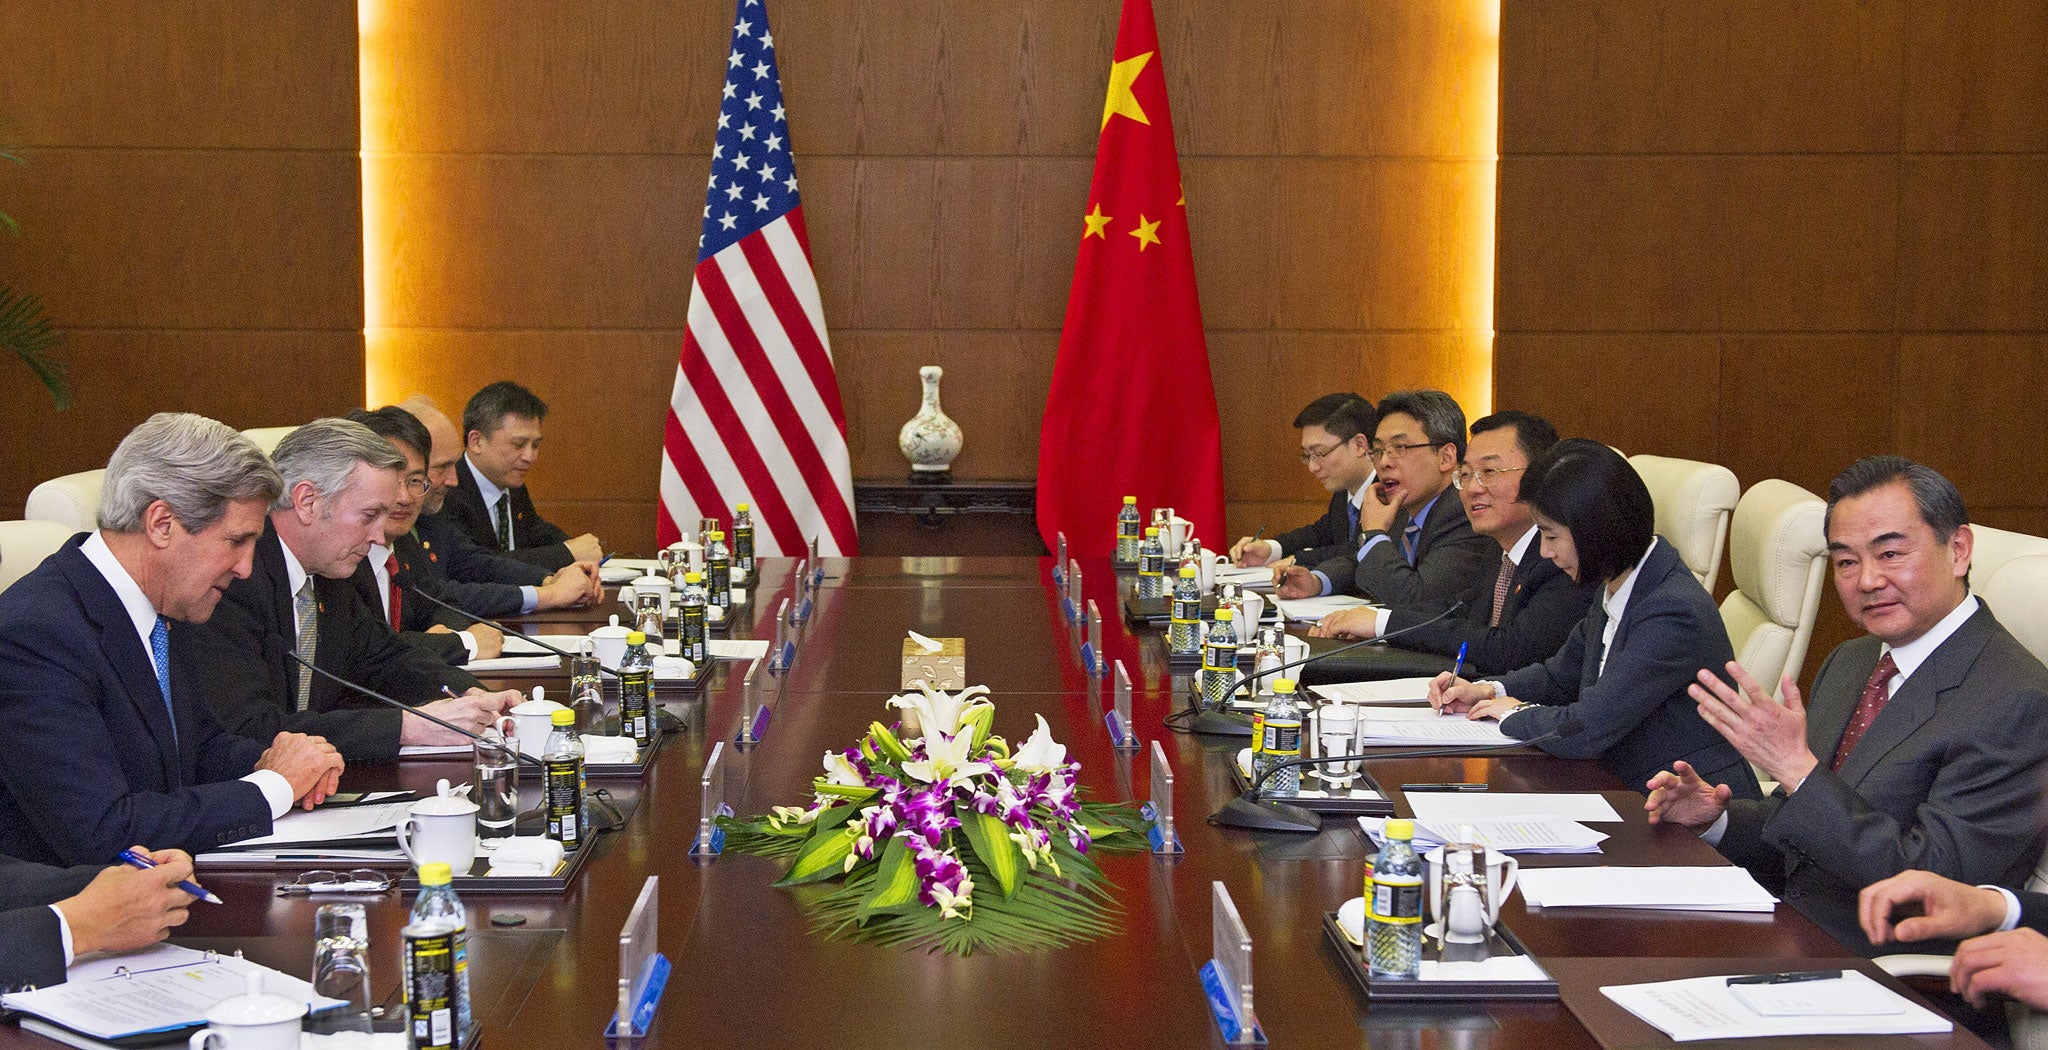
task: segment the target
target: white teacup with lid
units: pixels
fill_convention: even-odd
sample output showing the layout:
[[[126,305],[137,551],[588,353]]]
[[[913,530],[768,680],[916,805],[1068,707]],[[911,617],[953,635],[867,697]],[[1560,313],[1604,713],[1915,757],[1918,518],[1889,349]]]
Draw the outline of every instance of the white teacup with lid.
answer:
[[[263,991],[261,970],[252,970],[246,976],[245,993],[221,1000],[206,1012],[207,1028],[192,1035],[187,1042],[191,1050],[298,1050],[301,1040],[302,1019],[309,1008],[305,1002]]]
[[[621,624],[618,614],[611,614],[608,625],[592,630],[588,636],[593,643],[596,655],[602,667],[617,668],[623,659],[627,645],[627,637],[631,629]]]
[[[418,867],[435,862],[447,863],[456,873],[469,873],[477,851],[477,813],[481,807],[467,797],[468,783],[453,789],[447,779],[438,780],[436,795],[414,803],[395,830],[400,850]]]
[[[545,699],[545,686],[536,686],[533,690],[532,698],[510,709],[507,713],[514,721],[516,742],[521,753],[533,758],[539,758],[544,751],[547,739],[552,730],[552,717],[555,711],[566,709],[564,705]]]

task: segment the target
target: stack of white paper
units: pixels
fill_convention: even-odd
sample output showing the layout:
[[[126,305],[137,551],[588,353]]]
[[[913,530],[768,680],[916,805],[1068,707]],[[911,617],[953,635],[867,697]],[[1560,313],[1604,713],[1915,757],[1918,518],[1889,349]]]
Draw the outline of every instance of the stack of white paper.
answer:
[[[274,822],[272,834],[239,842],[195,856],[195,864],[230,863],[276,858],[282,855],[317,855],[342,859],[365,859],[400,856],[395,839],[395,826],[408,815],[412,800],[337,807],[321,807],[309,812],[296,809]]]
[[[1310,686],[1310,691],[1326,700],[1354,704],[1418,704],[1426,702],[1427,690],[1432,679],[1427,677],[1415,677],[1374,681],[1340,683]]]
[[[501,656],[528,656],[557,655],[539,643],[525,636],[507,633],[503,637]],[[571,635],[563,635],[551,640],[550,644],[569,651],[575,651],[574,643],[579,641],[581,636]]]
[[[1461,823],[1470,823],[1477,842],[1499,851],[1514,854],[1559,855],[1594,854],[1602,852],[1600,844],[1610,836],[1573,821],[1544,818],[1471,821],[1446,824],[1416,823],[1413,844],[1418,851],[1426,852],[1451,840]],[[1359,817],[1360,826],[1375,844],[1382,844],[1384,817]]]
[[[306,981],[234,956],[213,955],[167,944],[114,956],[87,956],[68,968],[65,984],[4,996],[3,1005],[98,1040],[122,1039],[147,1033],[163,1033],[203,1023],[208,1012],[223,999],[245,993],[249,971],[262,972],[264,992],[306,1003],[316,1010],[342,1005],[342,1001],[317,995]],[[67,1043],[74,1041],[46,1028],[33,1028]]]
[[[1330,614],[1343,609],[1370,606],[1369,602],[1361,598],[1345,595],[1331,595],[1299,599],[1287,599],[1275,598],[1274,603],[1283,619],[1289,622],[1302,622],[1311,623],[1319,621]]]
[[[1405,796],[1417,820],[1441,827],[1454,827],[1457,823],[1505,819],[1561,819],[1585,823],[1621,822],[1622,818],[1604,796],[1595,793],[1488,792],[1416,792]]]
[[[1528,869],[1522,872],[1519,889],[1528,905],[1544,907],[1602,907],[1686,911],[1772,912],[1778,899],[1758,884],[1745,869],[1731,865],[1707,867],[1675,866]]]
[[[1365,724],[1361,733],[1361,743],[1367,747],[1413,745],[1425,746],[1510,745],[1520,742],[1500,732],[1498,723],[1490,719],[1472,720],[1461,714],[1441,715],[1428,708],[1377,708],[1364,714]]]
[[[560,669],[561,660],[558,656],[548,654],[539,656],[525,655],[504,656],[496,658],[471,660],[463,665],[464,669],[473,673],[501,673],[519,671],[551,671]]]
[[[744,661],[757,659],[767,655],[771,642],[766,639],[713,639],[708,642],[708,655],[714,659],[740,660]]]
[[[1720,976],[1601,988],[1603,995],[1676,1041],[1694,1041],[1702,1039],[1802,1035],[1922,1034],[1951,1032],[1953,1023],[1895,993],[1859,971],[1845,970],[1840,978],[1771,985],[1729,985],[1729,978]]]

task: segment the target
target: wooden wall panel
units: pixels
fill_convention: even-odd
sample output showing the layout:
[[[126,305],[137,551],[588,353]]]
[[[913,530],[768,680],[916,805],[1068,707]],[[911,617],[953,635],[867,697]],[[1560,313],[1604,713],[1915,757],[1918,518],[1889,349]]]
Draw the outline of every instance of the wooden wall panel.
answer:
[[[0,285],[41,295],[50,318],[64,331],[77,402],[62,415],[12,356],[0,361],[0,518],[18,516],[29,488],[49,476],[102,466],[120,437],[154,410],[196,410],[240,427],[282,423],[347,409],[361,401],[363,284],[355,5],[54,0],[0,6],[0,33],[11,53],[0,69],[0,108],[10,149],[24,154],[26,168],[0,164],[0,207],[23,223],[22,237],[0,236]]]
[[[2038,532],[2048,528],[2039,457],[2013,454],[2011,404],[2024,404],[2041,384],[2048,316],[2048,105],[2041,90],[2048,51],[2048,11],[2021,0],[1819,0],[1797,4],[1628,0],[1505,0],[1503,8],[1495,397],[1626,449],[1724,462],[1744,484],[1778,476],[1820,492],[1833,474],[1861,455],[1897,450],[1951,473],[1980,521]],[[1828,600],[1807,672],[1851,630],[1836,601]]]
[[[372,258],[385,289],[370,301],[372,393],[428,387],[455,404],[486,379],[532,373],[560,386],[536,493],[572,526],[618,528],[637,506],[644,522],[616,542],[642,548],[653,522],[654,453],[685,312],[730,1],[606,0],[571,11],[537,0],[500,0],[455,11],[419,0],[388,0],[365,36]],[[1366,5],[1343,1],[1156,0],[1214,370],[1235,419],[1257,415],[1257,442],[1229,451],[1228,500],[1313,510],[1323,499],[1294,459],[1292,413],[1326,390],[1445,386],[1481,408],[1488,396],[1487,210],[1492,179],[1494,23],[1476,0]],[[890,477],[903,472],[895,432],[914,411],[917,365],[945,366],[947,403],[967,430],[960,477],[1029,477],[1035,472],[1038,427],[1073,270],[1119,5],[1113,2],[944,0],[924,5],[778,0],[774,28],[819,284],[838,366],[856,475]],[[1286,378],[1273,398],[1243,399],[1244,378],[1284,359]],[[592,368],[620,384],[563,382]],[[646,468],[593,461],[612,455],[646,458]]]

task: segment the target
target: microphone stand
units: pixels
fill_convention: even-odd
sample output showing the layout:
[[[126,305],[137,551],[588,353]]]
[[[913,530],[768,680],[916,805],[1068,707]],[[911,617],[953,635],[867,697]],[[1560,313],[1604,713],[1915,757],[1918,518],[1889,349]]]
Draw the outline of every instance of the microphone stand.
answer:
[[[1355,642],[1327,651],[1245,675],[1234,681],[1225,696],[1235,696],[1238,690],[1263,677],[1366,647],[1386,644],[1392,640],[1445,619],[1462,608],[1463,601],[1454,601],[1449,607],[1426,620],[1387,634]],[[1195,718],[1187,730],[1198,735],[1234,736],[1247,737],[1251,735],[1251,721],[1249,717],[1224,710],[1210,710],[1201,703],[1199,686],[1194,706]]]
[[[572,653],[542,640],[539,636],[515,630],[496,620],[480,616],[436,597],[424,589],[414,588],[406,591],[408,597],[421,597],[434,604],[476,623],[492,627],[504,634],[521,638],[564,658],[578,658],[582,654]],[[598,670],[615,678],[621,677],[619,670],[600,664]]]
[[[1529,739],[1500,744],[1469,745],[1389,751],[1376,753],[1292,759],[1277,763],[1255,776],[1247,790],[1227,803],[1209,818],[1213,824],[1259,830],[1317,833],[1321,827],[1321,818],[1314,812],[1303,807],[1262,799],[1259,794],[1269,778],[1282,769],[1348,762],[1383,761],[1480,754],[1538,745],[1577,734],[1584,727],[1576,716],[1569,716],[1557,728]]]

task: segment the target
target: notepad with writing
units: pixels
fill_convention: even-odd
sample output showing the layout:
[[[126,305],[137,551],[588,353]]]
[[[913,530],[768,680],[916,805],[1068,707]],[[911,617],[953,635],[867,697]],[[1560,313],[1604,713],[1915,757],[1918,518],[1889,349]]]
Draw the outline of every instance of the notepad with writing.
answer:
[[[316,995],[308,982],[235,956],[226,956],[163,944],[129,954],[85,957],[68,968],[65,984],[0,997],[0,1005],[97,1040],[121,1040],[151,1033],[171,1034],[203,1023],[206,1012],[223,999],[246,992],[248,972],[261,972],[264,992],[307,1002],[314,1010],[342,1005],[341,1001]]]

